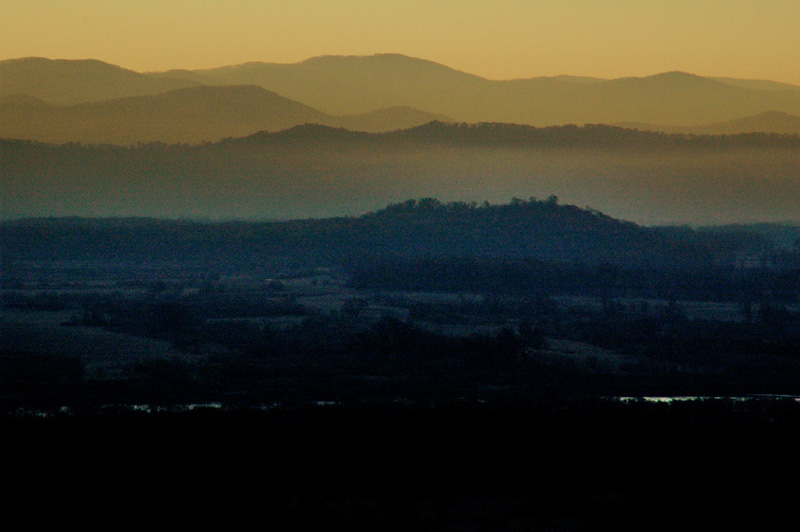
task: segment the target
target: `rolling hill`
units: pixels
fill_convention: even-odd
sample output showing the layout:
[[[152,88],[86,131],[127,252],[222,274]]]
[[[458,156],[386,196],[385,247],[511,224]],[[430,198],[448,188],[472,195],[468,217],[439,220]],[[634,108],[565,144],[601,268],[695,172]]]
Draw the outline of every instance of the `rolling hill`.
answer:
[[[530,260],[569,264],[615,264],[631,266],[698,266],[697,261],[724,257],[730,261],[732,251],[717,243],[697,238],[692,231],[667,232],[615,219],[594,210],[559,204],[555,198],[540,200],[515,200],[509,204],[495,205],[458,202],[444,203],[434,198],[422,198],[389,205],[385,208],[358,216],[264,222],[247,221],[210,222],[137,218],[42,218],[0,222],[4,236],[3,251],[14,260],[171,260],[188,262],[217,257],[239,264],[259,261],[263,257],[288,256],[343,265],[378,259],[473,259]]]

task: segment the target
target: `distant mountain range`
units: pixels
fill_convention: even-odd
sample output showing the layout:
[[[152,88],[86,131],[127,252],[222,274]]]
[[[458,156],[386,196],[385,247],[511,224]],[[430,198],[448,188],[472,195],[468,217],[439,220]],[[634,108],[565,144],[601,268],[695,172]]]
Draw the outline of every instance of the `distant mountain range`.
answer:
[[[0,137],[61,143],[70,142],[129,145],[141,142],[196,143],[217,141],[227,137],[242,137],[261,131],[277,131],[303,124],[310,123],[370,132],[388,131],[411,127],[433,121],[451,121],[448,117],[400,107],[379,110],[359,115],[332,116],[254,85],[214,86],[197,85],[152,95],[136,96],[63,106],[51,104],[32,96],[14,95],[0,97]]]
[[[168,77],[157,78],[96,60],[55,60],[33,57],[0,61],[0,96],[24,94],[43,100],[49,103],[67,105],[134,96],[155,94],[198,84],[191,81]]]
[[[675,132],[707,133],[736,133],[754,131],[800,134],[795,124],[800,112],[800,86],[769,81],[702,77],[677,71],[638,78],[603,79],[571,76],[544,77],[502,81],[489,80],[429,61],[391,53],[368,56],[323,56],[293,64],[251,63],[205,70],[177,70],[155,73],[139,73],[95,60],[70,61],[29,58],[0,61],[0,136],[35,140],[127,143],[157,140],[173,142],[198,142],[285,128],[308,122],[365,131],[386,131],[416,126],[431,120],[467,122],[501,122],[542,126],[566,124],[627,124],[644,129]]]
[[[293,64],[253,63],[196,71],[171,71],[155,74],[160,79],[175,79],[204,84],[255,84],[330,113],[356,113],[393,105],[405,105],[450,116],[459,121],[474,122],[484,121],[522,123],[539,126],[572,123],[611,123],[630,121],[675,125],[700,125],[770,111],[800,114],[800,87],[756,80],[732,80],[724,78],[707,78],[679,72],[671,72],[647,77],[606,80],[565,76],[496,81],[458,71],[436,63],[395,54],[381,54],[369,56],[324,56]]]
[[[733,135],[743,133],[771,133],[795,135],[800,134],[800,116],[774,111],[768,111],[759,114],[722,122],[697,126],[682,127],[678,126],[663,126],[651,124],[635,123],[622,123],[617,125],[621,127],[652,131],[659,131],[667,133],[673,133],[703,135]]]

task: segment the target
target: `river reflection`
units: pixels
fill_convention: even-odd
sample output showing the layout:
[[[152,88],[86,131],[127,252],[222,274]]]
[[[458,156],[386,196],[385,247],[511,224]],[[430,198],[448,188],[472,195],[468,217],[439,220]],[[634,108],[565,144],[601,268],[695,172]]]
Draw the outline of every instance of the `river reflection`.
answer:
[[[681,401],[744,401],[768,399],[775,399],[800,401],[800,396],[788,395],[764,394],[755,394],[757,395],[737,396],[643,396],[639,397],[631,396],[616,397],[615,399],[625,402],[642,401],[660,403],[667,403]]]
[[[605,400],[629,403],[642,401],[650,403],[663,403],[701,401],[727,401],[788,400],[800,402],[800,396],[792,395],[766,394],[754,394],[738,396],[621,396],[601,398]],[[237,405],[229,405],[219,402],[191,403],[165,406],[161,405],[139,404],[105,404],[98,409],[104,414],[125,413],[165,413],[188,412],[200,410],[214,410],[237,409]],[[62,406],[51,409],[41,409],[19,408],[8,413],[18,416],[30,416],[47,418],[59,415],[71,415],[84,413],[83,409]],[[347,406],[347,403],[336,401],[312,401],[308,405],[320,408],[338,406]],[[283,407],[280,402],[247,407],[256,410],[266,411]],[[485,400],[478,400],[477,403],[482,404],[489,402]],[[405,404],[408,401],[396,401]]]

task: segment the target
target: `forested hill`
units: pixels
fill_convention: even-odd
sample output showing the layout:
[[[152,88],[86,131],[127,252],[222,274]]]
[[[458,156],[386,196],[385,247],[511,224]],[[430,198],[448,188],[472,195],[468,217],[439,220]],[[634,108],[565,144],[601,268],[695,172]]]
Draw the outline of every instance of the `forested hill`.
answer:
[[[1,223],[3,256],[7,260],[46,260],[167,261],[222,264],[235,269],[239,265],[250,267],[271,258],[283,257],[309,264],[333,266],[359,264],[375,260],[418,258],[529,259],[552,263],[597,265],[606,264],[657,269],[732,262],[737,253],[766,246],[763,238],[745,233],[711,234],[685,230],[671,232],[647,228],[609,217],[592,209],[560,204],[555,196],[546,199],[512,200],[509,204],[497,205],[458,202],[444,203],[432,198],[405,201],[362,216],[270,222],[206,222],[127,218],[55,218],[25,219]]]

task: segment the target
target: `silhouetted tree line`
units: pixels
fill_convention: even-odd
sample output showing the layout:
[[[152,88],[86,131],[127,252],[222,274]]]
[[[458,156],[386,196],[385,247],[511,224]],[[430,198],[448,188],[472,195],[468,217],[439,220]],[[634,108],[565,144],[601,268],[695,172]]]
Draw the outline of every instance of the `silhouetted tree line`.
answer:
[[[703,135],[672,133],[633,129],[603,124],[567,125],[539,127],[521,124],[501,123],[447,123],[434,121],[414,128],[383,133],[367,133],[313,124],[301,125],[277,132],[261,132],[242,138],[230,138],[214,143],[207,142],[196,145],[155,142],[127,146],[107,145],[85,145],[73,142],[57,145],[25,140],[0,139],[0,146],[3,150],[54,151],[65,153],[92,151],[97,155],[132,152],[142,155],[151,155],[204,152],[256,145],[279,148],[306,145],[310,143],[367,147],[447,144],[452,145],[490,147],[495,146],[518,147],[533,147],[568,146],[630,148],[684,148],[713,149],[755,147],[800,147],[800,136],[774,133],[746,133],[719,135]]]
[[[302,125],[274,133],[262,132],[239,139],[225,139],[219,144],[226,145],[248,144],[275,145],[279,146],[312,141],[364,146],[445,145],[489,147],[547,147],[562,146],[632,148],[685,148],[708,149],[752,147],[794,147],[800,145],[800,136],[772,133],[744,133],[728,135],[705,135],[683,134],[633,129],[601,124],[568,125],[539,127],[519,124],[485,122],[481,123],[447,123],[435,121],[408,129],[383,133],[363,133],[317,125]]]

